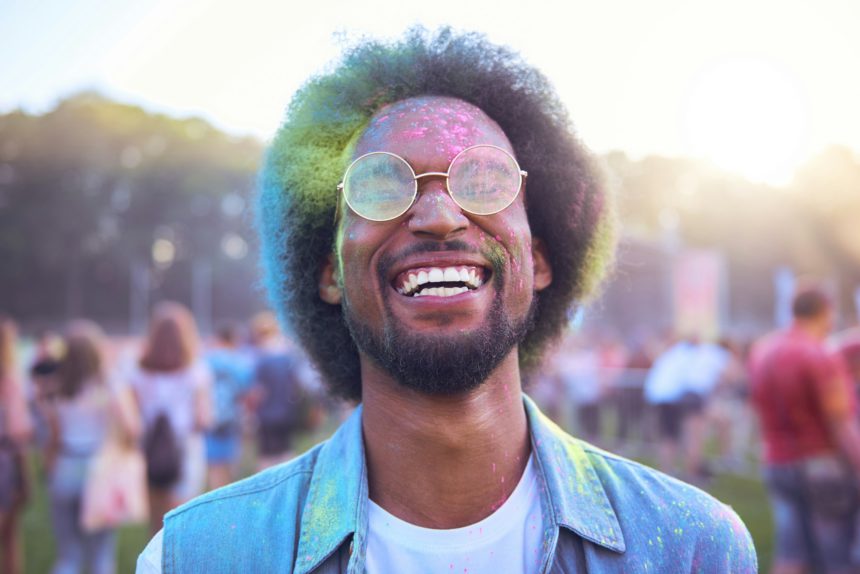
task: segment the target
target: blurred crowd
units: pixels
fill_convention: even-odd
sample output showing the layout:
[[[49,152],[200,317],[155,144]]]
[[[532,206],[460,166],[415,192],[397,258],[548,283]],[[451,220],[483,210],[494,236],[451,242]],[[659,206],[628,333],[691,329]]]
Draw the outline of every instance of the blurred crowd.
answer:
[[[73,321],[60,333],[49,331],[40,333],[26,358],[13,319],[0,318],[0,571],[10,574],[23,572],[20,537],[20,519],[36,481],[45,481],[56,547],[55,574],[89,571],[94,574],[116,572],[116,531],[120,525],[148,520],[152,534],[161,528],[163,514],[199,494],[295,456],[296,439],[320,427],[329,415],[342,415],[324,396],[316,373],[299,349],[280,332],[275,317],[266,311],[255,316],[246,325],[223,324],[209,341],[201,341],[193,315],[182,304],[167,302],[156,305],[144,340],[106,336],[98,325],[88,320]]]
[[[754,341],[730,338],[708,341],[693,335],[658,334],[629,343],[611,335],[570,332],[550,356],[540,371],[531,377],[527,390],[557,424],[573,430],[576,436],[613,452],[654,461],[664,471],[694,483],[705,484],[714,473],[756,474],[761,456],[757,419],[750,402],[749,360]],[[860,393],[860,329],[852,329],[832,335],[826,343],[827,348],[852,367]]]
[[[529,391],[549,416],[581,438],[614,452],[657,464],[662,470],[699,486],[707,486],[716,475],[726,473],[763,479],[773,514],[775,537],[773,573],[834,572],[860,572],[860,417],[857,400],[860,395],[860,326],[835,333],[834,305],[825,291],[816,286],[799,288],[793,301],[792,324],[754,340],[705,340],[693,335],[657,335],[629,342],[602,333],[572,332],[562,341],[541,371],[531,378]]]
[[[145,338],[108,337],[90,320],[71,321],[61,333],[40,332],[29,353],[24,353],[12,319],[0,318],[0,571],[13,574],[22,572],[19,535],[21,516],[35,481],[45,481],[57,551],[53,572],[115,572],[116,529],[126,523],[148,521],[152,534],[161,528],[163,515],[192,497],[293,457],[297,452],[296,439],[321,428],[327,419],[345,417],[345,406],[328,400],[317,374],[301,351],[281,333],[271,313],[256,314],[246,325],[224,324],[203,343],[191,312],[179,303],[165,302],[155,306]],[[662,470],[702,486],[716,474],[763,475],[775,508],[786,501],[772,477],[822,452],[841,452],[841,442],[831,438],[832,422],[826,417],[856,417],[856,394],[860,384],[860,329],[832,334],[832,316],[813,324],[796,315],[793,327],[758,341],[704,340],[692,335],[655,335],[629,340],[581,329],[570,332],[528,382],[527,391],[556,422],[592,444],[660,466]],[[802,414],[800,422],[785,422],[796,414],[773,413],[776,396],[789,396],[794,391],[766,386],[792,380],[792,367],[806,380],[805,362],[786,358],[814,356],[833,380],[847,380],[850,397],[835,399],[843,387],[820,385],[815,393],[799,392],[791,408]],[[804,333],[802,353],[795,347],[774,359],[768,359],[774,338]],[[795,524],[814,525],[816,509],[796,505]],[[786,541],[791,548],[816,545],[811,525],[805,542]],[[860,431],[855,438],[860,462]],[[805,451],[794,444],[811,444]]]
[[[574,332],[565,338],[540,373],[532,379],[530,391],[550,416],[588,442],[627,456],[654,460],[664,471],[695,483],[703,484],[716,472],[750,473],[754,471],[757,454],[754,446],[755,423],[748,404],[749,387],[745,365],[750,343],[726,339],[713,342],[702,340],[695,336],[654,335],[628,343],[619,338],[601,334],[591,336]]]

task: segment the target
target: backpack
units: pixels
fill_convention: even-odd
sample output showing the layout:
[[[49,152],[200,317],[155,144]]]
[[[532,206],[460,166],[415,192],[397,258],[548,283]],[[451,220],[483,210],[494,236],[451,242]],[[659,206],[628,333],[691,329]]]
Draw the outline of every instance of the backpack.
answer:
[[[261,358],[257,365],[256,376],[257,383],[265,391],[265,400],[258,406],[256,414],[259,424],[264,427],[294,430],[302,425],[303,420],[304,400],[300,382],[296,373],[299,365],[295,358],[288,354],[273,354]]]
[[[177,436],[169,419],[165,413],[161,412],[156,417],[152,426],[147,430],[144,440],[144,452],[146,463],[148,485],[157,488],[168,488],[175,484],[181,476],[182,460],[182,450]]]

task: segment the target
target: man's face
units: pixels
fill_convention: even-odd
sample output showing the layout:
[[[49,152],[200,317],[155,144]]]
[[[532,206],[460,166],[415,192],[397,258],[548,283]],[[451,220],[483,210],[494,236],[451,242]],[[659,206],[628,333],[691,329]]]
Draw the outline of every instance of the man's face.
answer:
[[[405,386],[432,393],[456,393],[478,386],[516,346],[527,331],[532,312],[535,292],[549,284],[551,274],[540,244],[534,249],[521,191],[514,203],[497,214],[482,217],[463,211],[448,194],[444,177],[420,178],[417,199],[406,213],[392,221],[376,222],[359,217],[341,202],[342,221],[338,231],[338,260],[342,279],[344,316],[363,358],[372,360]],[[438,97],[421,97],[395,103],[378,112],[358,142],[354,157],[373,151],[393,152],[406,160],[416,173],[447,172],[452,159],[463,149],[478,144],[492,144],[514,153],[501,128],[478,108],[460,100]]]

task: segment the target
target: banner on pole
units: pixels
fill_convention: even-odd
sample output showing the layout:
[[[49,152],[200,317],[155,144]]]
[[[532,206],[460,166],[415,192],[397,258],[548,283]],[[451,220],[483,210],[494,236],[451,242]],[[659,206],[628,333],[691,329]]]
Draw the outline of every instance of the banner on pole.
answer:
[[[724,284],[723,278],[725,271],[723,256],[717,251],[691,249],[682,251],[675,259],[673,275],[674,323],[677,334],[685,336],[697,336],[705,340],[712,340],[718,337],[720,333],[721,301],[721,289]]]

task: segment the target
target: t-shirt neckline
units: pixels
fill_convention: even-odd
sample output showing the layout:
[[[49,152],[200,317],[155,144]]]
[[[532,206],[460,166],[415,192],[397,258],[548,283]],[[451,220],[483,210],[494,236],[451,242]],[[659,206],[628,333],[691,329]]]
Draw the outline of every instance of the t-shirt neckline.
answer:
[[[500,507],[487,517],[473,524],[451,529],[436,529],[418,526],[405,521],[391,514],[373,501],[369,500],[368,517],[370,529],[382,539],[390,541],[398,545],[417,549],[450,550],[466,547],[472,547],[476,544],[489,544],[500,539],[513,528],[519,527],[523,514],[528,511],[536,492],[536,477],[532,454],[529,458],[520,480],[511,494]]]

